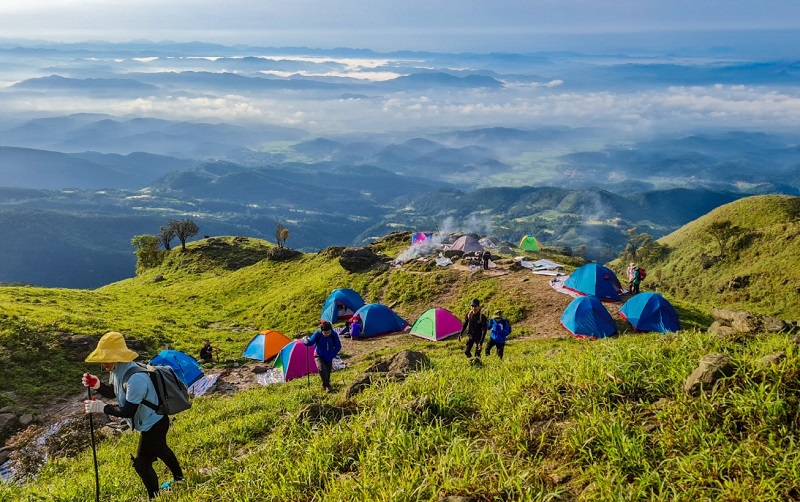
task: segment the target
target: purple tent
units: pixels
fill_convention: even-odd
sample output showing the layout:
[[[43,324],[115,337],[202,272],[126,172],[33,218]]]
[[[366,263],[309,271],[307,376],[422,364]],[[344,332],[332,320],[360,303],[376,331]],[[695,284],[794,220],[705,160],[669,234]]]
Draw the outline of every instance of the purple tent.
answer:
[[[287,381],[304,376],[311,373],[317,373],[318,371],[314,358],[314,346],[305,346],[302,340],[296,340],[291,342],[282,349],[276,357],[274,365],[274,368],[281,368],[284,377],[284,381]]]

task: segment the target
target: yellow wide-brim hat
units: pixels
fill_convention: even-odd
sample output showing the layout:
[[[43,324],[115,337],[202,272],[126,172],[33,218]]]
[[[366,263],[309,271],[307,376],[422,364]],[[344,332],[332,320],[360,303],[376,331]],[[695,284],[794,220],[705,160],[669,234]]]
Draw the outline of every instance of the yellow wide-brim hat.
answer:
[[[101,337],[96,348],[85,360],[85,362],[111,363],[132,361],[138,357],[139,354],[127,348],[123,335],[117,332],[109,332]]]

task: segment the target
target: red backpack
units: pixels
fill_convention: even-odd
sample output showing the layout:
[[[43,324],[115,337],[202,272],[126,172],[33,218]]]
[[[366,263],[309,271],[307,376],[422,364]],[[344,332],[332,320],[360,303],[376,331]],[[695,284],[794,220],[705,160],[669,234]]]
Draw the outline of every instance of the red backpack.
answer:
[[[645,279],[647,274],[646,273],[645,269],[641,267],[639,267],[638,270],[640,277],[641,281]]]

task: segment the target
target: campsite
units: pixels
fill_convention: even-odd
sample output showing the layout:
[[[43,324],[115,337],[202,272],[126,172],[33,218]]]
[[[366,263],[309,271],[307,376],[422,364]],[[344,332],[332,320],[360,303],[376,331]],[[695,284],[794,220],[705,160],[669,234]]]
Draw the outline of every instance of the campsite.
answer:
[[[410,231],[385,236],[369,248],[379,261],[361,272],[349,272],[339,263],[344,250],[332,248],[282,261],[265,260],[231,271],[218,264],[201,241],[171,253],[159,267],[95,291],[0,287],[0,306],[25,338],[5,336],[1,341],[29,359],[7,362],[0,374],[22,398],[14,406],[43,402],[28,436],[56,415],[76,415],[69,449],[46,440],[49,462],[30,454],[30,478],[21,483],[0,483],[0,499],[90,500],[94,494],[92,456],[80,407],[80,373],[99,369],[81,363],[101,333],[113,327],[131,335],[138,352],[151,359],[169,342],[174,349],[194,356],[205,338],[222,347],[223,361],[202,369],[219,375],[215,385],[193,401],[193,407],[175,417],[170,432],[177,455],[186,463],[187,482],[159,500],[290,500],[322,498],[337,500],[441,499],[461,496],[465,500],[612,500],[622,489],[627,499],[685,500],[707,497],[738,500],[782,500],[795,496],[794,478],[784,475],[797,467],[800,450],[775,438],[792,438],[797,433],[792,417],[800,396],[788,383],[799,369],[796,306],[777,295],[763,305],[753,289],[729,288],[689,302],[688,286],[704,274],[685,265],[687,275],[679,276],[674,263],[685,263],[682,253],[706,251],[699,237],[711,220],[741,211],[741,202],[683,229],[671,242],[684,242],[662,261],[651,262],[644,292],[660,292],[679,316],[679,332],[636,331],[619,312],[631,299],[623,292],[620,301],[600,301],[619,332],[606,338],[572,336],[561,319],[575,298],[552,285],[584,265],[582,258],[544,249],[538,254],[497,254],[495,269],[483,270],[457,258],[444,267],[436,264],[437,253],[398,264],[392,260],[411,244]],[[323,393],[314,373],[262,386],[255,369],[270,369],[270,361],[243,358],[248,345],[264,330],[280,332],[295,343],[318,327],[327,300],[337,288],[355,290],[368,306],[380,303],[401,318],[392,331],[358,339],[342,338],[342,368],[332,372],[333,394]],[[503,361],[488,355],[475,362],[464,357],[462,343],[452,334],[436,341],[407,332],[431,308],[445,309],[462,319],[473,297],[482,299],[487,313],[500,308],[514,326]],[[142,491],[125,455],[135,447],[135,436],[104,427],[97,444],[101,491],[116,500],[137,500]],[[746,202],[752,216],[761,204],[776,224],[762,224],[758,251],[784,259],[797,251],[787,246],[770,248],[775,232],[785,235],[787,222],[780,213],[781,198]],[[713,364],[719,371],[711,387],[690,379],[695,371]],[[546,260],[562,267],[561,275],[540,274],[532,263]],[[711,271],[725,277],[742,275],[736,260]],[[401,356],[420,362],[401,371],[392,365]],[[767,447],[779,452],[754,465],[753,456]],[[19,367],[33,361],[47,362],[36,375]],[[241,251],[263,244],[229,238]],[[625,274],[622,262],[605,264],[618,278]],[[750,333],[734,327],[746,324],[739,311],[749,311]],[[25,387],[28,378],[46,379],[48,386]],[[798,284],[795,275],[785,276],[789,284]],[[730,480],[720,484],[720,471]]]

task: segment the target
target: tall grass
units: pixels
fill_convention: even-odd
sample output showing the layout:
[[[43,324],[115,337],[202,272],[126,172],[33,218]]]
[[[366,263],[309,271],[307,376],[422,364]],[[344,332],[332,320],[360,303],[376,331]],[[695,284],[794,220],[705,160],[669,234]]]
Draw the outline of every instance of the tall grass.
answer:
[[[504,361],[486,357],[483,366],[468,365],[457,342],[430,343],[409,337],[405,346],[428,353],[432,367],[409,375],[405,380],[380,382],[348,401],[341,390],[333,395],[322,394],[303,379],[237,394],[196,399],[193,409],[176,416],[169,437],[188,474],[187,482],[161,500],[437,500],[446,495],[470,496],[478,500],[784,500],[799,497],[800,450],[797,446],[800,360],[794,341],[785,335],[765,335],[734,346],[698,330],[672,335],[636,335],[595,342],[570,339],[555,341],[510,341]],[[90,451],[79,457],[52,462],[27,486],[0,486],[0,499],[82,501],[91,498],[93,483]],[[102,489],[106,500],[136,500],[144,494],[127,456],[135,450],[135,433],[99,444]],[[684,394],[683,382],[703,354],[722,351],[732,359],[736,372],[707,394],[694,397]],[[369,363],[365,362],[334,374],[336,382],[349,382]],[[786,358],[776,365],[763,367],[758,359],[777,350],[785,350]],[[313,403],[327,405],[319,419],[302,418],[301,409]]]

